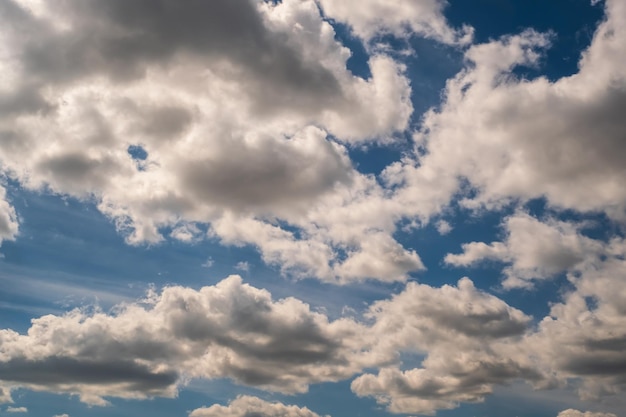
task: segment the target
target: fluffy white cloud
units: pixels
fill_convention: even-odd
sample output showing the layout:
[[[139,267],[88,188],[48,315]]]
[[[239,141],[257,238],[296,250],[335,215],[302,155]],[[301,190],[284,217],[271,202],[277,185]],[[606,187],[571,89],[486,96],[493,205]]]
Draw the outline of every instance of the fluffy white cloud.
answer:
[[[350,26],[356,35],[368,41],[378,35],[391,34],[404,37],[414,33],[418,35],[433,38],[449,44],[462,43],[467,43],[471,41],[473,32],[470,27],[465,27],[461,30],[455,30],[449,26],[443,14],[446,4],[445,0],[425,0],[419,1],[403,0],[391,2],[379,0],[346,1],[318,0],[327,16]]]
[[[506,231],[506,240],[502,242],[494,242],[487,244],[480,242],[473,242],[462,245],[463,253],[459,254],[448,254],[445,258],[446,263],[457,266],[468,266],[483,260],[498,260],[511,264],[504,271],[506,278],[503,282],[504,288],[527,287],[531,286],[533,280],[549,278],[580,265],[585,260],[603,252],[603,244],[582,235],[579,229],[585,225],[579,225],[548,219],[544,222],[538,220],[527,214],[520,212],[505,219],[503,225]]]
[[[321,416],[305,407],[301,408],[293,405],[287,405],[277,402],[268,402],[256,397],[246,396],[241,396],[230,402],[227,406],[215,405],[209,407],[197,409],[190,413],[188,417],[245,417],[249,416],[270,417],[319,417]]]
[[[197,290],[180,287],[169,287],[138,302],[120,305],[111,312],[76,310],[60,316],[49,315],[34,319],[27,333],[23,335],[9,329],[0,330],[0,380],[10,402],[8,388],[21,387],[36,390],[79,395],[82,401],[96,405],[107,405],[106,397],[139,398],[176,395],[178,389],[191,379],[229,378],[240,384],[287,393],[305,392],[311,383],[344,380],[367,369],[380,369],[379,375],[363,374],[353,382],[352,389],[359,395],[373,395],[393,411],[412,412],[454,407],[457,402],[478,400],[490,392],[493,385],[516,379],[540,381],[543,377],[515,346],[527,329],[530,318],[497,298],[476,289],[468,279],[460,280],[458,287],[445,286],[440,288],[411,284],[400,294],[372,305],[363,321],[342,318],[331,321],[324,314],[312,312],[308,305],[292,298],[274,301],[268,292],[243,284],[239,277],[232,276],[215,285]],[[394,367],[401,366],[400,351],[426,355],[421,368],[403,373]],[[400,392],[396,381],[421,375],[410,391]],[[234,413],[253,404],[268,405],[241,399],[228,407]],[[197,414],[224,411],[218,405]]]
[[[443,106],[426,114],[422,129],[416,134],[419,150],[416,162],[406,161],[389,168],[390,179],[407,187],[402,200],[423,206],[436,201],[433,197],[446,202],[467,184],[476,194],[463,202],[468,207],[497,207],[512,200],[524,200],[545,197],[551,206],[586,211],[603,210],[616,219],[625,219],[626,193],[624,186],[626,149],[623,138],[626,133],[626,124],[622,115],[626,94],[626,71],[623,63],[626,56],[626,7],[621,0],[607,0],[605,4],[607,19],[599,25],[589,48],[583,53],[577,74],[551,81],[543,77],[528,80],[514,74],[517,67],[539,65],[542,50],[550,45],[551,36],[530,30],[469,48],[466,54],[468,66],[454,78],[448,81]],[[416,195],[432,195],[426,200]],[[430,185],[429,178],[438,178]]]
[[[29,410],[25,407],[17,407],[9,406],[6,410],[7,413],[27,413],[28,411]]]
[[[534,329],[530,317],[496,297],[476,288],[467,277],[455,286],[434,287],[410,283],[403,292],[371,305],[362,320],[343,318],[332,320],[293,297],[274,301],[268,292],[243,284],[240,277],[232,276],[213,286],[197,289],[169,287],[138,302],[119,305],[108,313],[96,310],[75,310],[61,316],[49,315],[34,319],[26,335],[8,329],[0,330],[0,377],[4,402],[11,402],[9,389],[21,387],[34,390],[79,395],[82,401],[95,405],[107,405],[106,397],[141,398],[160,396],[172,397],[191,379],[228,378],[239,384],[286,393],[305,392],[310,384],[343,380],[358,375],[351,385],[354,394],[373,397],[393,413],[428,413],[456,407],[462,402],[480,401],[497,386],[520,380],[542,389],[576,380],[584,397],[596,397],[620,392],[625,386],[622,375],[626,320],[624,293],[616,290],[626,277],[624,241],[614,241],[610,246],[611,259],[601,258],[570,279],[575,287]],[[227,407],[235,414],[251,404],[266,405],[242,400]],[[406,359],[416,355],[423,358],[418,365]],[[219,405],[201,413],[224,411]]]
[[[349,237],[324,215],[334,208],[350,210],[362,203],[363,195],[372,202],[384,194],[374,180],[355,172],[344,144],[386,139],[395,131],[406,129],[411,114],[410,87],[402,66],[386,55],[376,54],[369,61],[372,77],[366,80],[353,75],[345,66],[350,52],[335,40],[333,27],[323,20],[314,0],[291,0],[275,3],[250,0],[199,2],[165,1],[160,9],[146,3],[69,1],[56,8],[39,1],[11,0],[0,5],[5,23],[0,31],[4,55],[0,70],[5,80],[0,105],[0,165],[25,187],[96,200],[102,212],[112,218],[131,244],[160,242],[162,228],[172,227],[172,238],[190,242],[203,238],[193,223],[213,224],[212,231],[224,242],[232,241],[233,218],[265,230],[265,239],[238,233],[237,242],[258,246],[265,259],[336,283],[365,278],[400,280],[423,266],[416,254],[399,246],[392,237],[394,213],[387,209],[382,220],[392,224],[373,233],[375,224],[354,223]],[[342,268],[339,250],[347,251],[356,258]],[[379,265],[364,265],[373,255],[382,258]],[[301,248],[317,247],[309,258]],[[0,220],[0,232],[9,237],[12,229],[3,228]],[[272,243],[273,235],[285,237]]]
[[[0,245],[3,240],[14,240],[18,233],[19,225],[15,210],[6,199],[6,189],[0,184]]]

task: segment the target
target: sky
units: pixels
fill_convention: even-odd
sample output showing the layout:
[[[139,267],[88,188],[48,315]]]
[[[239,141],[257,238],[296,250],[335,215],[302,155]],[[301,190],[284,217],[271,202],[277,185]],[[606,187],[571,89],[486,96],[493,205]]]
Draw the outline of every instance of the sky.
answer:
[[[374,417],[437,415],[443,417],[626,417],[626,89],[626,3],[622,0],[61,0],[0,0],[0,416],[67,417],[137,416],[172,417]]]

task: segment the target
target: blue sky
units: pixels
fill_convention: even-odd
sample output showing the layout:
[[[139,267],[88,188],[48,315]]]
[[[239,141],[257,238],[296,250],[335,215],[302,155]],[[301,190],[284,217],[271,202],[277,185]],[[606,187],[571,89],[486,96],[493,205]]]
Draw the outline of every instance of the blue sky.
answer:
[[[65,416],[314,417],[433,415],[448,417],[621,417],[626,406],[626,284],[626,121],[626,4],[619,0],[448,0],[353,0],[78,1],[5,0],[0,7],[0,415]]]

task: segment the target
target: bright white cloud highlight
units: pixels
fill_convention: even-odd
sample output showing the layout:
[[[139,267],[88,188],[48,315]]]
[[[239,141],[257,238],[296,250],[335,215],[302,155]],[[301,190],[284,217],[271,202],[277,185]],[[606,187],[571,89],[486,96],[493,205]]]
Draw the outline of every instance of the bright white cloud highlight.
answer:
[[[287,405],[277,402],[268,402],[256,397],[246,396],[241,396],[230,402],[227,406],[218,405],[197,409],[190,413],[188,417],[243,417],[252,416],[275,417],[321,417],[304,406],[302,408],[292,405]]]
[[[368,41],[380,35],[391,34],[401,37],[410,36],[416,34],[450,44],[465,44],[472,40],[473,30],[469,27],[464,27],[460,30],[455,30],[449,26],[443,14],[446,2],[442,0],[423,0],[419,1],[403,0],[391,2],[382,0],[341,1],[325,0],[318,0],[327,16],[348,25],[356,35]]]
[[[14,240],[18,233],[19,225],[15,210],[6,199],[6,189],[0,184],[0,245],[3,240]]]
[[[480,242],[473,242],[462,245],[463,253],[459,254],[448,254],[445,258],[446,263],[456,266],[470,266],[483,260],[492,260],[501,261],[511,265],[504,270],[505,278],[502,285],[506,288],[527,287],[532,286],[533,281],[550,278],[560,273],[570,270],[595,254],[599,254],[603,251],[602,243],[583,236],[579,231],[585,224],[577,225],[552,219],[542,222],[525,213],[519,212],[505,219],[503,225],[507,235],[505,242],[494,242],[487,244]]]
[[[625,100],[626,72],[623,63],[626,56],[626,7],[621,0],[609,0],[605,2],[607,17],[600,25],[588,50],[582,54],[579,73],[553,81],[540,77],[529,81],[513,74],[519,67],[539,65],[542,49],[549,47],[551,36],[530,30],[484,44],[472,46],[466,53],[468,67],[447,83],[443,108],[428,113],[415,139],[427,152],[419,161],[419,167],[406,166],[402,176],[398,167],[393,171],[395,180],[407,183],[412,193],[424,192],[425,178],[438,177],[437,186],[447,188],[449,199],[460,187],[459,179],[465,179],[476,191],[476,196],[464,202],[466,206],[492,208],[515,199],[526,200],[545,197],[551,206],[586,211],[604,211],[617,220],[626,218],[626,192],[622,184],[626,174],[624,162],[626,154],[623,138],[626,133],[626,124],[622,115]]]

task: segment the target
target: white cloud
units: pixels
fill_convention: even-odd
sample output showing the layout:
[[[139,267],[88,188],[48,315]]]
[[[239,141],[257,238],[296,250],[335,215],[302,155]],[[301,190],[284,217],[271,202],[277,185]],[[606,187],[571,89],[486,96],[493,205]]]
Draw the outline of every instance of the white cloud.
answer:
[[[63,414],[61,414],[53,416],[54,417],[69,417],[69,415],[65,413]]]
[[[215,285],[197,290],[180,287],[170,287],[142,302],[120,305],[111,313],[74,310],[62,316],[47,315],[33,320],[28,333],[23,335],[8,329],[0,331],[0,374],[5,384],[16,387],[79,395],[82,401],[95,405],[108,404],[104,397],[143,398],[157,396],[174,397],[179,387],[191,378],[230,378],[238,383],[286,393],[305,392],[310,383],[345,379],[359,370],[359,350],[368,346],[362,339],[362,325],[344,318],[330,322],[323,314],[312,312],[306,304],[292,298],[273,301],[269,293],[244,284],[238,276],[232,276]]]
[[[442,0],[423,0],[418,2],[409,0],[402,0],[391,2],[380,0],[343,1],[339,2],[331,0],[318,0],[327,16],[348,25],[356,35],[368,41],[379,35],[388,34],[404,37],[414,33],[418,35],[435,39],[442,42],[451,44],[471,42],[473,30],[467,26],[457,31],[449,26],[443,14],[446,2]]]
[[[326,215],[329,210],[349,210],[366,200],[376,204],[385,195],[374,179],[361,176],[353,168],[345,146],[372,140],[386,141],[396,131],[406,130],[412,111],[409,83],[403,66],[381,53],[370,57],[371,79],[356,78],[345,66],[350,52],[335,40],[333,27],[323,20],[314,0],[290,0],[276,3],[251,1],[167,2],[164,7],[172,7],[172,13],[164,14],[125,2],[69,1],[56,9],[39,2],[13,0],[2,4],[3,17],[12,21],[0,30],[5,56],[0,69],[6,79],[0,126],[0,164],[25,187],[97,200],[99,209],[113,220],[131,244],[162,242],[162,229],[172,230],[170,237],[192,243],[203,237],[196,226],[206,223],[224,243],[232,240],[230,220],[240,218],[266,231],[261,238],[238,232],[239,243],[256,245],[270,262],[333,282],[366,279],[403,280],[422,265],[414,253],[396,248],[393,209],[384,210],[383,248],[376,242],[363,242],[381,235],[371,232],[372,224],[351,222],[350,236]],[[361,265],[340,268],[339,250],[350,251]],[[385,256],[382,266],[362,265],[358,259],[372,254]],[[146,159],[132,158],[127,149],[140,146]],[[350,275],[355,270],[371,271],[368,277]],[[274,234],[285,238],[276,243],[268,241]],[[215,25],[196,19],[207,15]],[[303,248],[315,248],[310,257]],[[91,36],[74,36],[88,30]]]
[[[601,243],[581,235],[580,230],[584,225],[578,225],[551,219],[542,222],[521,211],[504,219],[503,226],[506,231],[506,238],[504,242],[494,242],[487,244],[480,242],[473,242],[462,245],[463,253],[446,255],[445,262],[457,266],[470,266],[482,260],[497,260],[511,264],[504,271],[506,278],[503,282],[504,288],[531,287],[534,280],[546,279],[574,268],[588,258],[601,253],[603,249]]]
[[[107,397],[140,398],[159,396],[172,397],[191,379],[229,378],[235,383],[283,393],[304,393],[310,384],[350,379],[357,374],[350,387],[358,396],[372,396],[392,413],[428,413],[457,407],[461,402],[482,401],[496,386],[524,380],[537,388],[547,388],[577,380],[583,397],[588,398],[618,393],[625,387],[621,379],[626,323],[626,294],[615,289],[624,278],[626,247],[623,241],[614,241],[605,252],[613,256],[584,264],[586,269],[570,278],[576,289],[552,307],[552,312],[535,327],[531,325],[531,318],[500,299],[476,288],[467,277],[455,286],[433,287],[410,282],[402,293],[371,304],[362,320],[347,318],[332,320],[294,298],[273,301],[269,292],[243,284],[240,277],[232,276],[215,285],[197,290],[171,286],[140,301],[116,306],[111,312],[75,310],[61,316],[49,315],[34,319],[28,332],[22,335],[10,329],[0,330],[0,366],[5,402],[11,402],[8,389],[20,388],[78,395],[82,401],[94,405],[107,405]],[[405,354],[423,357],[419,364],[404,362]],[[231,412],[238,412],[243,401],[229,405]],[[223,410],[215,405],[210,412]]]
[[[245,417],[249,416],[278,417],[321,417],[304,406],[302,408],[292,405],[286,405],[279,402],[268,402],[256,397],[246,396],[241,396],[230,402],[227,406],[217,405],[193,410],[188,417]]]
[[[0,184],[0,245],[3,240],[14,240],[18,233],[19,225],[15,210],[6,199],[6,189]]]
[[[563,411],[559,413],[557,417],[616,417],[616,415],[611,413],[594,412],[586,411],[588,412],[583,412],[576,410],[572,409],[568,409]]]
[[[441,220],[436,223],[436,228],[440,235],[445,235],[449,233],[453,230],[453,228],[450,224],[450,223],[444,220]]]
[[[250,268],[250,266],[248,262],[244,261],[240,261],[235,265],[235,269],[246,272],[249,272]]]
[[[607,18],[599,27],[588,50],[581,57],[578,73],[552,82],[543,77],[527,80],[512,74],[517,67],[539,65],[542,49],[549,47],[551,36],[529,30],[484,44],[472,46],[466,53],[468,66],[447,84],[444,102],[440,110],[433,110],[426,115],[423,126],[416,136],[419,146],[427,151],[417,165],[406,164],[395,168],[395,180],[406,182],[411,189],[405,194],[430,192],[424,189],[425,178],[435,177],[450,199],[466,180],[475,189],[476,196],[463,202],[468,207],[495,207],[512,200],[526,200],[545,197],[551,206],[586,211],[605,211],[616,219],[625,219],[626,192],[622,184],[626,173],[623,161],[626,157],[623,138],[626,131],[622,110],[625,101],[626,71],[623,63],[626,58],[626,7],[621,0],[605,1]]]
[[[28,411],[29,410],[25,407],[17,407],[9,406],[6,410],[7,413],[27,413]]]

